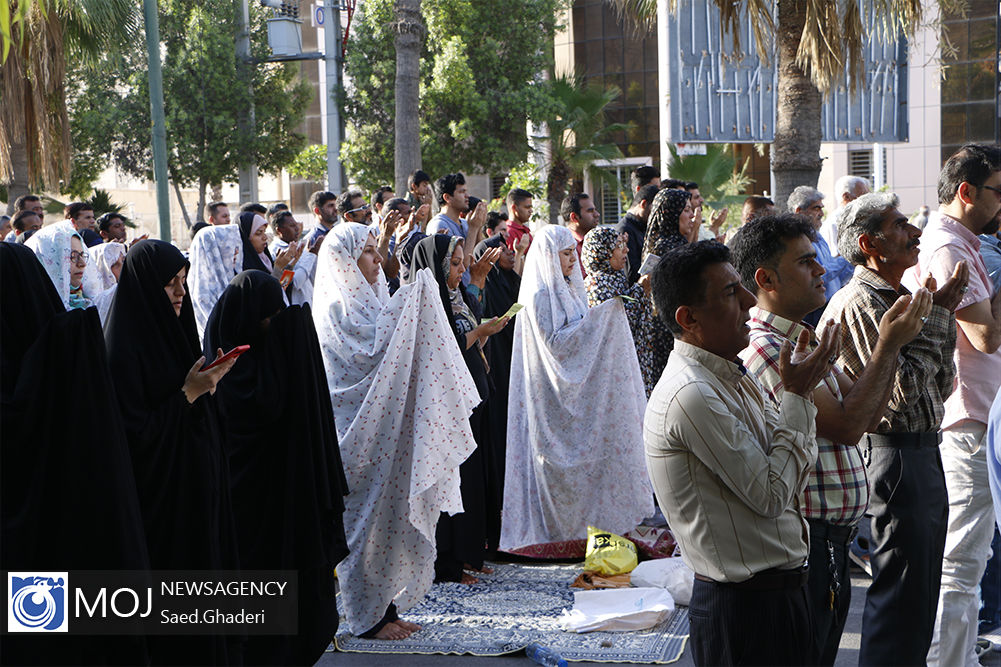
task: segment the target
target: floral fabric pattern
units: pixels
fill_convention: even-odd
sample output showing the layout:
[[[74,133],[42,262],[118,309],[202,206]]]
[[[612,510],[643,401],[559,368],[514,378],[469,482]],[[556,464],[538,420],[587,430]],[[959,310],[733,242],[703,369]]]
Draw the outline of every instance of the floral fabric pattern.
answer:
[[[206,227],[196,235],[189,249],[190,268],[187,283],[190,289],[199,338],[203,338],[206,324],[213,308],[223,292],[235,276],[243,270],[243,243],[239,227],[233,224]]]

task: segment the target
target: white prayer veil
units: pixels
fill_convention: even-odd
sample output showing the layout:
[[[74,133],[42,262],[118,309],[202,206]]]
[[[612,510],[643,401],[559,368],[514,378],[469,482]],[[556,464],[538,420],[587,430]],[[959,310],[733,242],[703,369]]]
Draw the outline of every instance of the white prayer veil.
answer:
[[[437,285],[429,270],[420,271],[391,298],[381,273],[375,285],[369,284],[356,263],[373,230],[358,223],[339,223],[327,235],[320,250],[313,296],[313,315],[325,367],[345,473],[351,493],[345,499],[344,524],[351,554],[337,567],[347,620],[353,634],[365,633],[381,619],[391,601],[404,610],[418,603],[431,587],[435,555],[435,529],[440,512],[462,512],[458,467],[476,447],[467,419],[480,399],[443,310]]]
[[[117,280],[111,268],[114,264],[126,255],[127,249],[124,244],[112,241],[88,248],[90,258],[89,263],[94,265],[94,274],[97,281],[98,291],[106,290],[117,284]]]
[[[508,434],[501,549],[510,549],[586,538],[587,525],[622,534],[653,514],[652,492],[646,471],[642,427],[647,398],[622,301],[613,298],[589,310],[580,270],[575,264],[568,280],[560,269],[559,251],[576,245],[568,229],[550,224],[538,232],[527,255],[518,301],[526,306],[516,319],[509,392]]]
[[[76,235],[81,241],[81,245],[89,257],[82,279],[83,296],[92,303],[93,298],[100,290],[96,287],[101,283],[96,277],[91,250],[86,246],[72,222],[67,220],[45,226],[32,235],[25,245],[34,251],[53,284],[65,308],[70,310],[70,266],[71,238]]]
[[[243,270],[243,243],[238,225],[231,224],[205,227],[196,234],[189,249],[190,268],[187,280],[197,325],[199,340],[204,336],[204,330],[210,315],[220,296],[235,276]]]

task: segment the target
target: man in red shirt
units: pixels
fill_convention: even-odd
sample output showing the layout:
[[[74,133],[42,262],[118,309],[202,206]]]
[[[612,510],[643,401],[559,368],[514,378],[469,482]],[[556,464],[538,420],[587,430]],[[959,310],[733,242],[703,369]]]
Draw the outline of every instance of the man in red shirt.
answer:
[[[533,212],[533,195],[524,189],[514,188],[508,194],[506,198],[509,215],[507,226],[506,239],[509,250],[515,251],[522,236],[528,236],[530,244],[532,236],[528,224]]]

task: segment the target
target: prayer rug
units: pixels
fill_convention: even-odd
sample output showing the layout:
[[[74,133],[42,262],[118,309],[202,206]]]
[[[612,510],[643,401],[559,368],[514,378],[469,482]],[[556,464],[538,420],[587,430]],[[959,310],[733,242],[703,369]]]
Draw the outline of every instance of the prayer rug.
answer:
[[[422,629],[401,642],[362,639],[342,630],[328,650],[363,653],[404,654],[469,654],[479,656],[497,656],[522,650],[532,642],[553,650],[569,661],[644,663],[666,664],[678,660],[683,653],[689,634],[688,608],[680,607],[667,619],[654,628],[633,632],[594,632],[579,634],[562,630],[559,621],[562,609],[572,609],[574,589],[569,586],[581,570],[580,565],[545,566],[517,564],[492,564],[494,574],[476,574],[481,583],[469,586],[453,583],[435,584],[423,602],[401,615],[404,620],[420,624]],[[347,628],[342,615],[341,628]]]

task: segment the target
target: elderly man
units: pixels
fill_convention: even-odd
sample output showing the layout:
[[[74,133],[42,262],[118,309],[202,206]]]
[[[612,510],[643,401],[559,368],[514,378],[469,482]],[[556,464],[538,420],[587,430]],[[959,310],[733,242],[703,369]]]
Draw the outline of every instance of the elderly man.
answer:
[[[663,256],[651,275],[653,300],[664,323],[676,338],[666,369],[649,399],[644,425],[647,466],[657,496],[687,564],[696,574],[690,608],[691,640],[696,665],[741,664],[802,665],[815,660],[807,590],[807,526],[798,502],[817,454],[815,435],[816,410],[810,398],[819,380],[828,373],[837,350],[837,326],[830,329],[809,355],[805,336],[796,343],[797,364],[791,361],[792,345],[784,344],[779,356],[779,373],[785,390],[777,411],[740,363],[737,355],[749,344],[747,321],[756,298],[743,287],[725,246],[711,241],[683,245]]]
[[[941,451],[949,499],[948,527],[934,640],[928,655],[928,664],[949,666],[978,665],[975,653],[979,599],[977,588],[983,575],[990,548],[994,524],[988,482],[985,435],[990,405],[1001,383],[1001,299],[995,292],[979,250],[981,243],[977,235],[997,232],[1001,218],[1001,150],[997,146],[965,145],[944,164],[938,181],[939,214],[925,228],[918,263],[904,278],[908,288],[930,278],[942,285],[963,265],[968,266],[969,283],[956,309],[956,388],[945,404]]]
[[[886,408],[894,367],[902,346],[917,336],[932,305],[927,292],[917,299],[902,298],[880,319],[878,343],[861,376],[854,383],[835,366],[814,390],[818,454],[810,472],[804,498],[804,513],[810,525],[810,567],[808,587],[813,608],[813,626],[818,652],[818,664],[833,666],[850,604],[850,588],[848,546],[856,526],[868,506],[869,490],[863,460],[857,443],[866,430],[877,422]],[[793,344],[805,333],[816,346],[816,337],[802,319],[825,301],[821,267],[812,244],[816,231],[802,216],[788,215],[760,217],[741,227],[731,244],[735,265],[747,288],[756,294],[758,305],[750,310],[750,345],[740,354],[749,373],[759,381],[777,408],[785,391],[778,367],[783,343]]]
[[[815,238],[813,245],[817,253],[817,260],[825,269],[823,280],[827,299],[830,300],[839,289],[852,278],[853,272],[851,264],[841,257],[835,256],[822,236],[818,234]],[[824,196],[819,190],[808,186],[797,186],[788,197],[787,208],[789,212],[805,216],[809,220],[815,231],[819,232],[823,220],[824,210],[823,204]],[[818,324],[823,310],[822,306],[806,317],[805,321],[814,326]]]
[[[867,179],[861,177],[845,175],[838,179],[835,184],[835,195],[838,200],[838,204],[834,211],[826,217],[820,229],[820,233],[829,247],[833,255],[839,255],[837,218],[843,208],[859,197],[870,192],[871,188]]]
[[[938,444],[945,399],[952,390],[955,375],[952,359],[956,332],[953,312],[961,297],[966,278],[960,269],[936,291],[932,279],[912,295],[901,283],[902,276],[917,260],[920,232],[898,211],[899,199],[889,192],[864,195],[847,206],[838,221],[840,254],[855,265],[855,274],[845,287],[831,299],[823,318],[841,325],[840,366],[857,383],[882,342],[879,322],[901,297],[917,299],[931,291],[932,306],[919,335],[902,347],[896,359],[887,407],[874,428],[870,426],[861,443],[870,481],[871,553],[872,582],[866,594],[859,665],[923,665],[932,638],[944,549],[948,501]]]

